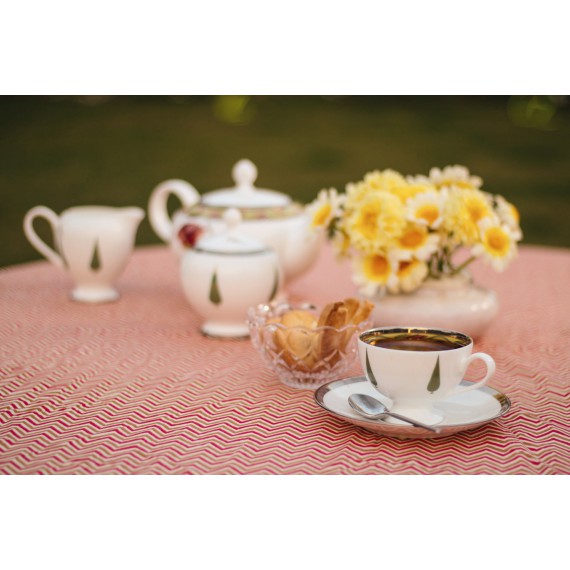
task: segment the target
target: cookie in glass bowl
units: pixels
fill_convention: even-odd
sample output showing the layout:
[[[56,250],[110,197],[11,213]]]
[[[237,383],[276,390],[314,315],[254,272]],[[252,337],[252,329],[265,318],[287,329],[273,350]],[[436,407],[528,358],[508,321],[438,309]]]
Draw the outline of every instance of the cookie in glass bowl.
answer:
[[[354,363],[357,353],[356,336],[371,326],[370,315],[374,306],[370,301],[353,298],[348,298],[343,300],[327,304],[322,310],[309,303],[297,303],[277,302],[251,307],[248,312],[248,325],[252,342],[270,368],[275,371],[280,380],[288,386],[297,388],[314,389],[329,381],[342,377]]]

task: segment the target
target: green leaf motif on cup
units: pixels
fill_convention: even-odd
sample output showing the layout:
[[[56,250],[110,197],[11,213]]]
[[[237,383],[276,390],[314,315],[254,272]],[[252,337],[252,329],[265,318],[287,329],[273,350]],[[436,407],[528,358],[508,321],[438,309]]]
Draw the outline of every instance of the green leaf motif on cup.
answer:
[[[100,255],[98,242],[95,242],[95,245],[90,264],[91,269],[94,271],[100,270],[101,266]]]
[[[368,354],[368,350],[366,350],[366,373],[368,378],[374,386],[377,386],[378,384],[371,367]]]
[[[209,299],[213,304],[218,305],[222,303],[222,298],[219,290],[217,276],[216,272],[214,272],[211,283],[209,295]]]
[[[427,390],[431,393],[433,393],[439,389],[440,385],[440,368],[439,355],[438,355],[436,363],[429,382],[427,386]]]

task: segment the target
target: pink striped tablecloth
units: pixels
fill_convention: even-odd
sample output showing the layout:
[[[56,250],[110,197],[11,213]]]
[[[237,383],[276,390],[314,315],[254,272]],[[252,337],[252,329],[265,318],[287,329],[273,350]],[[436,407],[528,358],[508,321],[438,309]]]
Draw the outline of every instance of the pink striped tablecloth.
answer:
[[[71,285],[66,275],[44,261],[0,270],[0,474],[570,474],[570,295],[570,250],[526,246],[504,274],[496,274],[481,262],[472,268],[477,281],[497,290],[501,304],[500,315],[474,348],[490,353],[497,361],[497,374],[490,384],[510,396],[512,408],[505,416],[480,428],[440,439],[398,440],[376,435],[332,417],[315,403],[312,392],[284,387],[247,341],[207,339],[198,332],[199,319],[182,295],[177,263],[166,246],[138,248],[118,284],[123,297],[116,303],[94,306],[71,302],[67,295]],[[326,246],[316,266],[291,287],[291,296],[320,304],[354,294],[347,266],[338,264]],[[358,363],[351,373],[361,374]]]

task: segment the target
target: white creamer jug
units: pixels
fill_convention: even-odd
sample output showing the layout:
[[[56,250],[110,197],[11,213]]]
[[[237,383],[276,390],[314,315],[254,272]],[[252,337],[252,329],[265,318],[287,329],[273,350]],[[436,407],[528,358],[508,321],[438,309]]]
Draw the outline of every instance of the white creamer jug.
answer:
[[[76,283],[71,295],[72,299],[89,303],[109,302],[119,298],[119,294],[115,287],[115,282],[124,269],[134,247],[136,232],[141,221],[144,217],[144,210],[136,207],[119,208],[103,206],[80,206],[67,209],[58,216],[54,211],[44,206],[36,206],[27,212],[24,218],[24,232],[31,244],[43,255],[56,266],[67,271]],[[56,251],[47,245],[37,234],[32,223],[39,217],[43,217],[50,223],[53,233]]]

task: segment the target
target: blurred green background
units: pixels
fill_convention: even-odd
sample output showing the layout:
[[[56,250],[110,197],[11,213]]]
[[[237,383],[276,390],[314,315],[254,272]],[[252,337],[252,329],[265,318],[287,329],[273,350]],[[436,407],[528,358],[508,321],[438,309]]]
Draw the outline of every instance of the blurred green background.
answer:
[[[462,163],[484,179],[484,190],[503,195],[520,209],[525,243],[570,247],[570,102],[565,96],[402,96],[398,97],[242,96],[88,96],[0,97],[0,267],[41,258],[23,235],[22,220],[27,210],[36,205],[46,205],[58,213],[68,207],[81,204],[136,205],[145,208],[154,185],[168,178],[185,178],[201,192],[231,185],[231,167],[240,158],[249,158],[259,166],[258,186],[279,190],[304,203],[311,201],[321,188],[334,186],[342,190],[347,182],[359,180],[369,170],[392,168],[407,174],[427,173],[431,167]],[[137,244],[160,243],[145,218],[137,235]],[[35,228],[51,244],[46,222],[38,219]],[[178,206],[173,198],[169,208]]]

